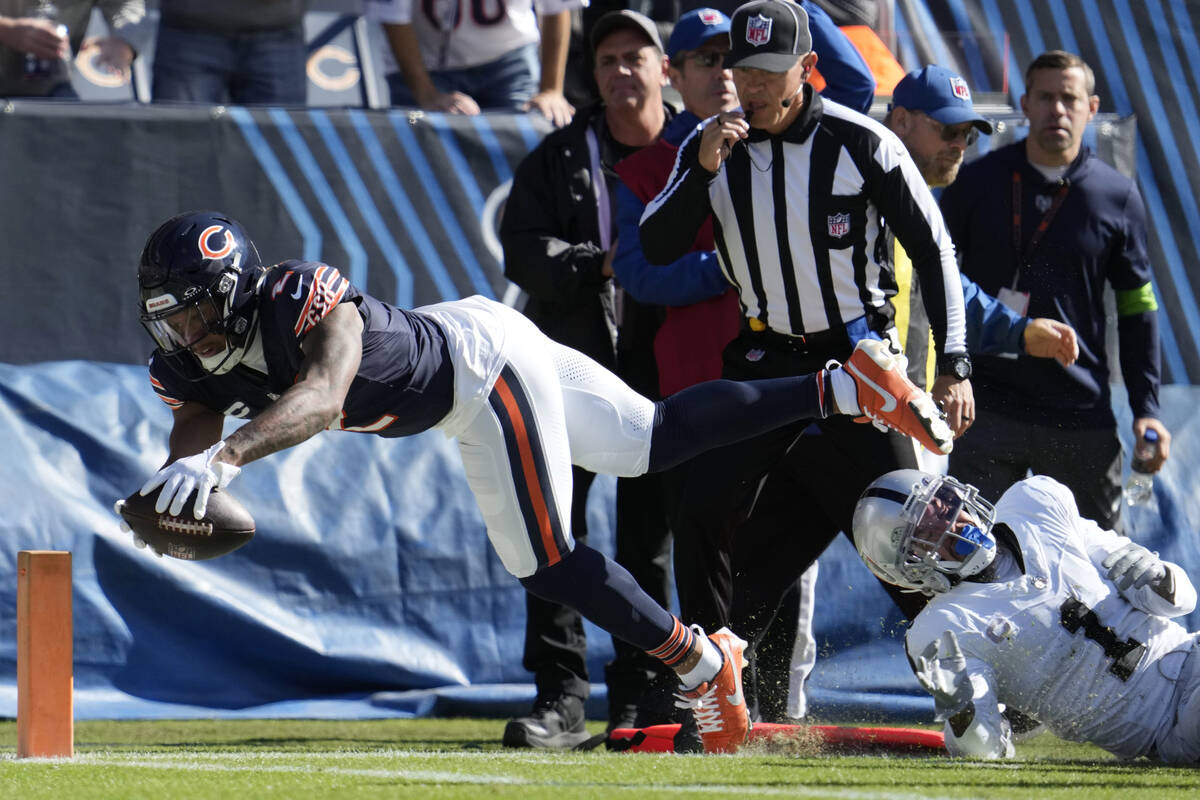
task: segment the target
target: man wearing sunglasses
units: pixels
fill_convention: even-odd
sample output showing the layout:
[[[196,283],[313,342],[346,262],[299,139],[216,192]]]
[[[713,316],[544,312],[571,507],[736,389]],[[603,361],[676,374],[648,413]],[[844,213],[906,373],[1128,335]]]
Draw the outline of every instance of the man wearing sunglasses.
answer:
[[[1151,428],[1157,431],[1161,447],[1149,470],[1158,471],[1168,456],[1170,435],[1159,417],[1160,349],[1155,295],[1147,245],[1146,210],[1135,182],[1101,160],[1083,141],[1087,127],[1100,105],[1091,68],[1075,54],[1054,50],[1038,56],[1027,69],[1021,107],[1029,122],[1029,136],[972,161],[941,197],[941,210],[962,261],[962,271],[1018,313],[1055,318],[1071,324],[1079,333],[1079,360],[1069,368],[1048,361],[985,356],[978,360],[978,418],[971,436],[955,451],[950,470],[994,497],[1029,471],[1053,476],[1071,489],[1083,515],[1110,529],[1119,529],[1123,456],[1111,395],[1105,297],[1107,283],[1115,293],[1120,369],[1127,388],[1134,440]]]
[[[931,189],[943,188],[954,182],[964,161],[966,150],[975,144],[980,134],[991,135],[992,125],[974,110],[971,94],[963,78],[941,66],[931,65],[909,73],[895,86],[884,124],[899,137]],[[973,353],[1008,353],[1055,359],[1068,368],[1078,357],[1078,344],[1074,329],[1058,320],[1045,317],[1031,319],[1015,312],[981,290],[973,281],[960,274],[966,307],[968,350]],[[932,359],[927,359],[928,324],[919,302],[913,302],[919,290],[912,278],[911,262],[899,242],[894,243],[893,262],[901,292],[896,297],[897,323],[910,363],[910,378],[919,385],[931,384]],[[911,287],[910,302],[904,302],[902,296]]]

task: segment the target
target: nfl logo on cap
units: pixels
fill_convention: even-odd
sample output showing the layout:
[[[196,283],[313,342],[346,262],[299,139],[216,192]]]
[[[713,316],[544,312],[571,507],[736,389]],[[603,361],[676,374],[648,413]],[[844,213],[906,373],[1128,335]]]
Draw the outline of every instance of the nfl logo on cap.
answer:
[[[965,101],[970,102],[971,96],[969,89],[966,83],[961,77],[954,76],[949,78],[952,91],[954,96]]]
[[[722,13],[710,8],[700,9],[699,16],[700,20],[707,26],[715,25],[722,21]]]
[[[751,44],[757,46],[763,45],[769,43],[771,36],[772,20],[760,14],[747,20],[746,37],[746,41]]]

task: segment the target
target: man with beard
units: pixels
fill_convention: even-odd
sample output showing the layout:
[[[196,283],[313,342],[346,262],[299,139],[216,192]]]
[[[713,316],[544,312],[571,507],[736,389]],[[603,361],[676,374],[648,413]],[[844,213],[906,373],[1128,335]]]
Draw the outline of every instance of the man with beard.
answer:
[[[967,150],[981,134],[990,135],[993,127],[974,110],[970,91],[962,77],[940,66],[930,65],[908,74],[896,85],[884,124],[900,138],[930,189],[944,188],[955,181]],[[968,350],[973,353],[1008,353],[1055,359],[1068,368],[1078,357],[1078,346],[1074,329],[1059,320],[1048,318],[1029,319],[1003,305],[961,274],[966,310]],[[896,299],[898,330],[909,333],[904,347],[910,360],[910,378],[920,385],[926,384],[928,327],[918,302],[903,302],[904,287],[910,287],[913,300],[920,291],[906,253],[898,242],[894,244],[893,263],[901,290]],[[900,319],[907,310],[909,323],[905,324]]]
[[[1122,450],[1112,406],[1106,342],[1105,281],[1115,292],[1121,371],[1128,391],[1134,440],[1153,429],[1161,444],[1147,471],[1156,473],[1168,457],[1170,435],[1158,417],[1160,365],[1157,308],[1147,250],[1145,209],[1135,182],[1104,163],[1083,142],[1084,131],[1099,107],[1091,68],[1076,55],[1052,50],[1037,57],[1028,68],[1021,106],[1030,124],[1028,137],[967,164],[958,180],[944,191],[940,205],[966,275],[1018,313],[1054,318],[1071,324],[1079,334],[1080,360],[1070,368],[1044,360],[984,356],[976,361],[978,417],[973,435],[955,450],[950,470],[994,498],[1029,471],[1054,477],[1073,491],[1081,514],[1108,529],[1116,529],[1120,514]]]

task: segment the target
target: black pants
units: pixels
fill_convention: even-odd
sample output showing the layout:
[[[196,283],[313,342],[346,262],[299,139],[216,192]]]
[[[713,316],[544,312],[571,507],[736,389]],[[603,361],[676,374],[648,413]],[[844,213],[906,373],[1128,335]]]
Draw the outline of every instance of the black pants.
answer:
[[[670,606],[670,577],[666,567],[670,542],[659,475],[650,474],[634,478],[622,478],[617,480],[616,529],[616,561],[627,568],[645,591],[665,608]],[[526,628],[523,666],[534,674],[538,697],[552,698],[565,694],[586,698],[589,692],[589,677],[586,660],[587,643],[582,618],[576,610],[526,593]],[[639,693],[649,675],[659,669],[659,664],[642,651],[614,638],[616,657],[609,670],[609,691]],[[573,466],[572,531],[577,542],[587,543],[586,504],[595,474]]]
[[[886,471],[917,467],[916,446],[911,439],[839,416],[818,422],[794,424],[739,443],[705,453],[688,463],[684,500],[672,521],[676,539],[676,580],[684,619],[707,625],[728,624],[754,648],[761,642],[781,599],[839,532],[850,535],[854,505],[867,484]],[[845,358],[849,352],[777,348],[753,335],[743,335],[730,344],[725,353],[725,377],[742,380],[817,372],[830,357]],[[925,598],[885,587],[903,613],[911,619],[925,603]],[[742,551],[735,576],[731,559],[736,538]],[[736,623],[732,619],[735,594],[738,608]]]
[[[1098,523],[1102,528],[1116,530],[1120,525],[1123,451],[1115,426],[1101,428],[1072,428],[1030,423],[977,406],[977,419],[962,440],[956,442],[950,458],[950,474],[959,480],[977,487],[983,497],[993,503],[1014,483],[1026,477],[1027,471],[1052,477],[1067,486],[1074,494],[1080,514]]]

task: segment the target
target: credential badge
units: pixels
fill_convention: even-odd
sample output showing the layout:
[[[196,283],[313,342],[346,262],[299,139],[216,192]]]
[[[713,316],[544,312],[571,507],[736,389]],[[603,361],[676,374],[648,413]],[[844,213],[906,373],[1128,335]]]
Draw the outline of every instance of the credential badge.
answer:
[[[759,14],[748,19],[745,38],[748,43],[757,47],[769,43],[771,37],[772,19]]]

